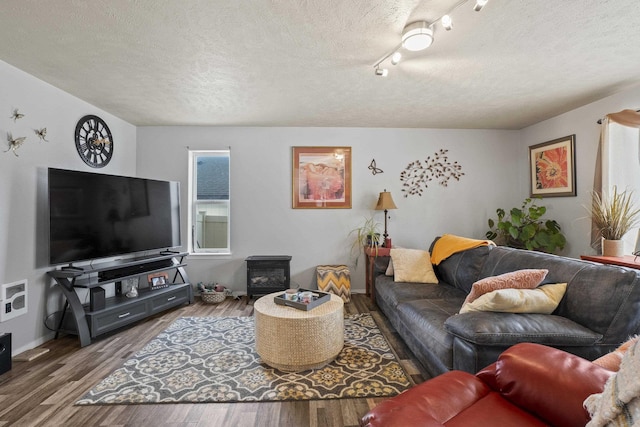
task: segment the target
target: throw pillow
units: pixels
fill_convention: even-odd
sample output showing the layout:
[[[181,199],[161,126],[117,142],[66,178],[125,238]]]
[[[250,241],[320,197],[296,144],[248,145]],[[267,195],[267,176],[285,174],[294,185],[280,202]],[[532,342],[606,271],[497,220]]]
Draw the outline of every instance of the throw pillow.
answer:
[[[506,273],[501,275],[488,277],[480,280],[473,283],[472,288],[470,292],[465,299],[464,304],[472,302],[482,295],[495,290],[511,288],[518,289],[532,289],[537,287],[547,275],[548,270],[544,269],[524,269]]]
[[[391,262],[393,262],[394,278],[394,282],[425,283],[439,283],[434,271],[430,259],[430,255],[428,251],[413,249],[398,249],[394,248],[390,250]]]
[[[560,283],[543,285],[535,289],[503,289],[490,292],[483,295],[473,301],[462,306],[460,313],[479,311],[506,312],[513,313],[534,313],[551,314],[557,307],[566,291],[567,283]]]
[[[616,349],[612,352],[608,353],[593,361],[593,363],[611,371],[618,371],[619,369],[622,358],[630,346],[634,343],[639,339],[640,339],[640,335],[636,335],[627,341],[622,344]]]
[[[625,353],[620,364],[620,370],[614,374],[607,380],[603,392],[589,396],[584,402],[584,406],[591,415],[591,420],[586,427],[617,426],[628,426],[635,425],[640,419],[640,383],[638,379],[640,375],[640,340],[635,340]]]
[[[386,276],[394,276],[393,262],[392,259],[390,259],[386,270],[385,273]]]

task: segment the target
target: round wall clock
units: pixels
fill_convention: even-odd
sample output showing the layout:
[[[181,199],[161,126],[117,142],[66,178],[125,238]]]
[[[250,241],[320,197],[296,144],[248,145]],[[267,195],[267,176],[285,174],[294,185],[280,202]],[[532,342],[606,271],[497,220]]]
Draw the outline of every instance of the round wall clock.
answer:
[[[79,120],[76,126],[75,133],[75,142],[78,153],[83,161],[89,166],[95,168],[101,168],[108,164],[113,154],[113,142],[112,135],[106,123],[100,117],[93,115],[86,115]]]

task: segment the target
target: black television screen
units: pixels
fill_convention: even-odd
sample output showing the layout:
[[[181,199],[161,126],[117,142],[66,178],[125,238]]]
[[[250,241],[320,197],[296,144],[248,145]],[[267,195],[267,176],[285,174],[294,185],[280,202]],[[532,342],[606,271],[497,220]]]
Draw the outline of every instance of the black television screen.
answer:
[[[163,181],[50,168],[48,172],[49,223],[49,258],[52,265],[152,250],[180,247],[180,199],[178,182]]]

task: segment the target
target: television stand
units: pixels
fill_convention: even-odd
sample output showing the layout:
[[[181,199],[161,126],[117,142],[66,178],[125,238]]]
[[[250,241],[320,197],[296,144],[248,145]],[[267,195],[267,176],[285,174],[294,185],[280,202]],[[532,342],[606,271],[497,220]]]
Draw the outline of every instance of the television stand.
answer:
[[[47,272],[60,287],[66,299],[62,317],[57,326],[55,339],[61,331],[78,335],[81,347],[91,344],[92,339],[100,335],[128,325],[155,314],[180,305],[193,302],[193,292],[186,273],[184,260],[188,253],[164,253],[90,265],[82,267],[63,268]],[[169,280],[169,286],[159,289],[152,289],[148,287],[138,287],[138,297],[129,298],[121,294],[106,298],[104,308],[92,310],[90,306],[82,304],[76,290],[78,288],[90,289],[114,283],[117,289],[122,280],[145,275],[144,284],[148,273],[174,272],[173,280]]]

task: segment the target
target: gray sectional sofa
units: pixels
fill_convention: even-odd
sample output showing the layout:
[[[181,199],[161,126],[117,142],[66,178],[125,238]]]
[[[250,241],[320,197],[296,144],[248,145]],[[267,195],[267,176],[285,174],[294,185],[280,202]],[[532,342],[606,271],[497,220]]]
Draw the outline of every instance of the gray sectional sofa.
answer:
[[[394,278],[384,274],[390,258],[379,256],[375,262],[375,301],[397,331],[425,368],[434,376],[453,369],[474,373],[497,360],[500,353],[518,342],[532,342],[555,347],[591,360],[611,351],[631,336],[640,333],[640,271],[605,265],[537,252],[498,246],[482,246],[452,255],[433,268],[439,280],[439,284],[409,283],[394,282]],[[568,282],[567,290],[557,309],[551,314],[524,314],[485,312],[458,313],[473,283],[480,279],[522,269],[545,269],[549,271],[542,284]]]

